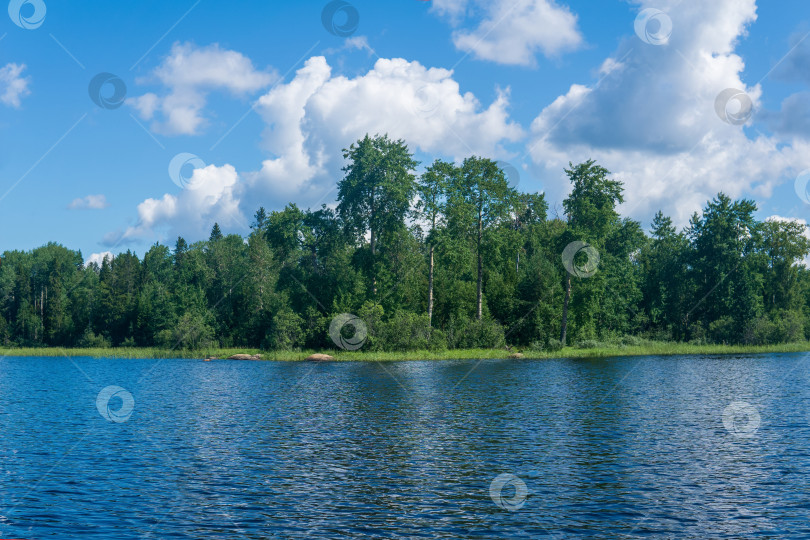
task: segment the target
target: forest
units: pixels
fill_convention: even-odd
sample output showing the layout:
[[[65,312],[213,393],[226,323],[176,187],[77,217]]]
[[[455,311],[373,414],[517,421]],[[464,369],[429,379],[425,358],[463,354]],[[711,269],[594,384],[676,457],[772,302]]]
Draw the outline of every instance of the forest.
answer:
[[[680,231],[659,211],[647,230],[639,222],[620,215],[617,209],[626,196],[622,182],[594,161],[568,165],[571,191],[559,210],[550,212],[543,194],[518,192],[494,160],[473,156],[458,164],[437,160],[417,176],[418,163],[404,141],[368,135],[342,151],[345,161],[336,206],[305,210],[292,203],[277,211],[256,210],[248,237],[225,233],[214,223],[208,240],[190,243],[180,236],[172,246],[156,243],[141,257],[129,250],[99,264],[85,264],[81,253],[53,243],[28,251],[5,251],[0,258],[0,344],[9,347],[163,347],[167,348],[250,347],[271,350],[335,349],[328,328],[337,314],[352,313],[364,321],[368,335],[363,350],[391,351],[505,347],[556,350],[564,345],[593,346],[600,343],[633,343],[642,339],[699,343],[769,344],[804,341],[810,334],[810,271],[802,264],[810,249],[805,226],[795,222],[756,220],[756,203],[718,194]]]

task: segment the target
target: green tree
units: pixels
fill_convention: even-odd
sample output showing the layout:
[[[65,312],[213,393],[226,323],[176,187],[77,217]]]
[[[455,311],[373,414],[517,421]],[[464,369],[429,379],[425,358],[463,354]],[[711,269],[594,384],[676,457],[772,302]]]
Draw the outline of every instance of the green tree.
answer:
[[[415,193],[415,178],[413,171],[418,164],[403,140],[392,141],[386,136],[366,136],[343,151],[344,158],[350,161],[344,168],[345,175],[338,185],[338,213],[353,238],[357,242],[364,243],[367,234],[369,238],[372,293],[376,298],[377,290],[377,277],[376,258],[380,237],[403,228],[410,203]]]
[[[428,230],[425,240],[428,245],[428,306],[427,310],[428,326],[432,327],[434,300],[434,259],[438,227],[442,226],[445,215],[446,195],[447,190],[453,179],[459,172],[453,164],[437,160],[420,176],[417,186],[417,191],[419,198],[415,208],[415,217],[427,222]]]
[[[565,171],[572,185],[572,192],[562,203],[568,222],[568,231],[562,238],[564,243],[563,248],[571,242],[576,240],[585,241],[599,250],[610,233],[619,225],[620,221],[616,206],[624,201],[622,182],[608,178],[611,172],[596,164],[593,159],[574,166],[571,162]],[[572,283],[571,276],[568,272],[565,276],[565,292],[561,325],[560,340],[564,346],[567,340],[569,308],[572,292]]]
[[[484,237],[490,227],[508,218],[511,203],[516,193],[509,185],[503,172],[493,160],[473,156],[464,160],[459,174],[451,176],[448,188],[448,214],[452,215],[452,219],[458,220],[471,230],[474,237],[474,247],[476,258],[476,318],[480,321],[483,315],[483,247]]]

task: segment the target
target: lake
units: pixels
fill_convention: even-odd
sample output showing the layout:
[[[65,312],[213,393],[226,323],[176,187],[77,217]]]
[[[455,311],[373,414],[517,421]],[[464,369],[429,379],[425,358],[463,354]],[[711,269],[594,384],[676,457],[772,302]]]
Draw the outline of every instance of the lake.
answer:
[[[694,357],[647,357],[588,360],[433,361],[386,363],[295,363],[239,361],[0,358],[0,538],[68,538],[129,539],[142,538],[558,538],[807,538],[810,534],[810,366],[807,353],[764,356]]]

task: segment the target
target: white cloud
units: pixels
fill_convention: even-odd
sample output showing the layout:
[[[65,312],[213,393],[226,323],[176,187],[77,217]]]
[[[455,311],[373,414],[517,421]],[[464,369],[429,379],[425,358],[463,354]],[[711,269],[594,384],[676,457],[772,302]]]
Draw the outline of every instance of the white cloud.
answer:
[[[577,17],[567,6],[561,5],[552,0],[491,0],[487,1],[445,0],[434,0],[434,8],[438,13],[448,16],[455,26],[461,26],[464,14],[483,12],[483,16],[474,29],[459,28],[453,32],[453,40],[456,47],[481,59],[503,64],[533,66],[536,62],[536,56],[539,52],[548,57],[558,55],[563,52],[577,49],[583,45],[584,39],[577,26]]]
[[[588,86],[576,85],[545,108],[533,122],[530,153],[539,175],[545,176],[551,201],[563,199],[569,187],[561,169],[569,163],[594,158],[625,183],[628,202],[623,210],[637,217],[647,217],[660,208],[681,224],[720,190],[731,196],[750,195],[769,197],[774,186],[797,167],[805,145],[795,141],[789,146],[766,136],[747,137],[742,127],[724,123],[715,113],[715,99],[723,89],[736,88],[747,92],[757,108],[761,92],[760,86],[749,87],[739,78],[745,64],[733,50],[749,24],[757,18],[755,0],[717,0],[713,2],[687,3],[674,0],[655,2],[673,20],[673,32],[666,46],[649,45],[634,36],[623,41],[614,55],[601,66],[599,83]],[[652,0],[644,0],[639,8],[650,7]]]
[[[176,195],[166,194],[160,199],[148,198],[137,206],[138,223],[121,232],[116,232],[106,235],[103,241],[107,246],[124,244],[144,240],[162,240],[180,235],[195,239],[207,237],[213,223],[217,222],[223,227],[242,227],[245,219],[240,212],[234,193],[238,180],[238,174],[232,165],[218,166],[210,165],[204,168],[195,169],[189,183],[195,189],[184,189]]]
[[[169,135],[185,134],[190,135],[198,134],[207,124],[202,112],[205,106],[208,92],[216,90],[226,91],[237,96],[243,96],[261,89],[272,83],[276,76],[270,72],[256,70],[249,58],[235,51],[223,49],[217,44],[198,48],[189,43],[175,43],[170,54],[148,77],[139,79],[140,84],[156,81],[168,88],[168,93],[162,97],[150,92],[141,96],[130,98],[126,102],[138,111],[141,118],[148,121],[155,119],[151,126],[154,131]],[[163,121],[157,120],[158,113]]]
[[[441,15],[448,16],[456,20],[464,14],[467,10],[470,0],[433,0],[431,8]]]
[[[353,36],[343,40],[343,44],[339,47],[335,48],[331,48],[324,50],[324,54],[332,54],[347,50],[351,51],[354,50],[362,50],[366,51],[370,54],[376,54],[374,50],[370,45],[366,36]]]
[[[503,143],[518,140],[524,136],[523,130],[508,118],[508,91],[501,91],[493,103],[485,107],[470,93],[462,93],[450,70],[426,67],[403,59],[379,59],[372,70],[353,79],[333,75],[324,57],[312,57],[289,83],[277,86],[259,100],[257,109],[269,126],[265,135],[265,147],[274,158],[266,160],[258,174],[249,175],[250,186],[262,192],[290,196],[306,196],[307,192],[321,193],[333,186],[343,164],[339,151],[366,134],[388,134],[392,138],[405,140],[413,150],[459,158],[473,154],[491,156],[504,155]]]
[[[239,175],[231,165],[196,170],[189,184],[202,188],[145,200],[138,208],[138,224],[122,232],[110,234],[104,239],[109,244],[153,237],[158,230],[174,235],[182,234],[191,239],[207,237],[213,222],[246,226],[245,215],[251,215],[260,204],[270,208],[294,201],[304,206],[332,202],[336,196],[334,189],[344,163],[340,150],[367,134],[386,134],[395,139],[404,139],[412,149],[452,158],[460,158],[475,154],[493,157],[505,157],[504,143],[517,141],[525,137],[524,130],[508,119],[508,92],[503,90],[489,106],[482,105],[472,93],[462,93],[451,72],[400,59],[380,59],[370,71],[354,78],[335,75],[323,56],[309,59],[290,82],[276,86],[258,100],[256,109],[267,124],[262,145],[270,157],[263,162],[260,170]]]
[[[105,252],[95,253],[91,254],[85,261],[85,265],[88,265],[94,263],[101,267],[104,259],[106,258],[110,261],[114,258],[114,254],[109,251],[103,251]]]
[[[0,102],[5,105],[17,108],[20,107],[22,98],[30,94],[28,86],[30,83],[30,77],[23,77],[22,73],[27,67],[23,64],[9,63],[0,69]]]
[[[100,194],[98,195],[91,195],[81,198],[76,198],[69,204],[68,208],[73,210],[82,209],[106,209],[109,205],[104,194]]]

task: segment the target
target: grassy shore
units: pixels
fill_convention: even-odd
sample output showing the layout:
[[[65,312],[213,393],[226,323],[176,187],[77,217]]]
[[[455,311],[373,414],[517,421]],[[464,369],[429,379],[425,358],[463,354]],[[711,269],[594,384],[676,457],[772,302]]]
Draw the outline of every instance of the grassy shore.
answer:
[[[437,351],[379,352],[320,351],[331,355],[341,361],[390,361],[413,360],[478,359],[486,358],[496,359],[507,358],[511,353],[520,352],[526,359],[571,358],[599,358],[624,356],[671,355],[723,355],[802,352],[810,351],[810,342],[762,346],[710,345],[699,345],[683,343],[649,342],[641,345],[631,346],[607,346],[586,349],[567,347],[559,351],[533,351],[517,349],[469,349]],[[269,352],[256,349],[215,349],[194,351],[188,350],[171,350],[154,348],[0,348],[0,356],[89,357],[133,358],[206,358],[210,357],[225,358],[237,353],[260,354],[263,360],[292,361],[301,361],[314,351],[283,351]]]

